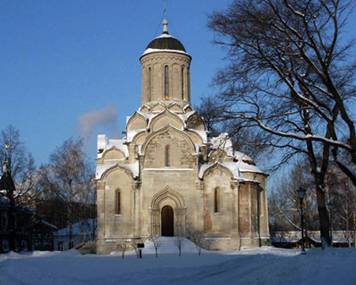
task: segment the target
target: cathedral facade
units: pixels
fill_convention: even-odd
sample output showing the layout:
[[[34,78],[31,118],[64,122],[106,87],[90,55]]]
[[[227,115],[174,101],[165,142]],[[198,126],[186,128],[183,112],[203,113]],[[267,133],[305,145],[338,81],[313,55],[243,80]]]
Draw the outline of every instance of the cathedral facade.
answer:
[[[208,249],[225,250],[238,250],[243,247],[255,247],[267,243],[269,236],[266,185],[266,174],[257,168],[252,159],[240,152],[233,149],[231,141],[226,133],[216,137],[209,137],[202,118],[194,111],[190,104],[190,68],[191,58],[180,41],[169,34],[164,20],[162,34],[151,41],[140,58],[142,69],[142,103],[137,112],[127,119],[125,136],[120,139],[110,139],[103,135],[98,135],[96,176],[97,186],[97,253],[107,253],[117,250],[121,243],[135,243],[157,236],[170,236],[197,237],[201,246]]]

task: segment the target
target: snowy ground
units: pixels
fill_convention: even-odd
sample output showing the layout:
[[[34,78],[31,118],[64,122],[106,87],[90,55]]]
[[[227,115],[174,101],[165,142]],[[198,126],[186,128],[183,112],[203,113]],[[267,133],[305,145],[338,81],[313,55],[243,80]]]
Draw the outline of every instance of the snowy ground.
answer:
[[[330,249],[323,251],[316,249],[308,251],[307,255],[300,255],[298,250],[286,250],[269,247],[253,250],[245,250],[238,252],[203,252],[201,256],[197,255],[195,246],[184,240],[182,256],[178,256],[178,252],[173,240],[166,239],[159,250],[159,258],[154,257],[154,249],[152,244],[146,243],[143,259],[137,259],[133,253],[129,253],[123,260],[120,253],[105,256],[95,255],[80,255],[77,251],[57,252],[36,252],[29,254],[20,254],[12,253],[0,255],[0,285],[34,284],[39,285],[72,285],[97,284],[101,285],[114,284],[218,284],[285,284],[289,285],[300,284],[325,284],[340,285],[345,284],[356,285],[356,249]]]

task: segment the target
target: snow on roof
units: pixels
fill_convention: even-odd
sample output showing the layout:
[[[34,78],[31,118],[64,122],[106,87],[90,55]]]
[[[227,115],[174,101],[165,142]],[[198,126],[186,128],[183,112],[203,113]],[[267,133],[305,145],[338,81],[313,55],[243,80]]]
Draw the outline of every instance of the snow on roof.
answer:
[[[193,129],[188,129],[188,130],[197,134],[200,136],[204,144],[205,143],[207,142],[207,132],[205,131]]]
[[[137,161],[133,162],[135,163],[128,164],[124,164],[113,162],[107,162],[103,164],[97,164],[96,171],[96,179],[101,179],[102,175],[108,170],[117,166],[124,168],[128,170],[132,173],[133,177],[138,177],[139,175],[139,162]]]
[[[163,33],[158,36],[153,39],[164,38],[173,38],[177,39],[170,34],[168,33]]]
[[[227,155],[232,156],[234,155],[234,152],[231,139],[229,137],[228,133],[222,133],[217,137],[212,137],[210,140],[212,150],[213,149],[220,149],[224,150],[227,154]]]
[[[107,142],[107,138],[105,134],[99,134],[97,137],[97,149],[100,150],[104,150],[106,148]]]
[[[126,139],[107,139],[106,135],[99,134],[97,138],[97,147],[100,152],[98,152],[97,157],[97,158],[101,158],[103,155],[104,151],[114,147],[120,150],[124,153],[127,158],[129,154],[128,149],[126,144],[124,144],[125,140]]]
[[[96,169],[96,179],[100,179],[104,172],[109,169],[113,167],[118,163],[115,162],[107,162],[103,164],[97,164]]]
[[[240,160],[236,163],[235,163],[238,167],[241,173],[242,172],[248,172],[259,173],[263,174],[265,173],[261,170],[255,165],[250,164]]]
[[[200,179],[202,179],[204,175],[205,171],[206,171],[211,167],[215,166],[216,165],[220,165],[230,170],[230,171],[233,175],[234,178],[240,180],[238,181],[251,182],[258,183],[258,181],[244,177],[244,175],[240,172],[245,172],[264,173],[255,166],[246,164],[247,163],[231,162],[216,162],[214,163],[210,163],[202,164],[199,170],[199,174],[198,175]]]
[[[127,132],[126,136],[127,142],[131,142],[135,136],[136,135],[139,133],[143,131],[145,131],[145,129],[138,129],[134,130],[131,130]]]
[[[178,53],[182,54],[190,56],[189,55],[189,54],[184,51],[180,50],[164,49],[159,49],[149,48],[144,51],[144,53],[140,56],[143,56],[151,53],[160,52],[174,53]]]
[[[73,236],[78,235],[87,234],[92,232],[95,228],[96,220],[94,219],[88,219],[80,222],[76,223],[72,225],[72,234]],[[65,228],[63,228],[61,229],[53,233],[55,237],[62,236],[68,236],[70,232],[70,228],[69,226]]]
[[[210,168],[215,166],[220,165],[230,170],[234,178],[239,179],[240,177],[239,169],[236,167],[236,163],[222,162],[217,162],[213,163],[210,163],[202,164],[199,170],[199,174],[198,175],[200,179],[202,179],[204,175],[205,171],[206,171]]]
[[[253,159],[247,155],[239,151],[234,151],[234,157],[235,159],[243,161],[248,162],[254,163]]]
[[[107,146],[108,149],[115,147],[120,150],[124,152],[124,153],[127,158],[129,154],[128,149],[126,144],[124,144],[124,140],[122,139],[109,139]]]

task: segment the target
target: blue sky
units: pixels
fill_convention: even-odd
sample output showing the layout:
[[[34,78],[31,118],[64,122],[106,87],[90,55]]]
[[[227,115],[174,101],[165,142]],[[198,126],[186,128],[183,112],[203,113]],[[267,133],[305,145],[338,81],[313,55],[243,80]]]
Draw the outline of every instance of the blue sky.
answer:
[[[50,153],[66,139],[80,134],[79,121],[81,117],[88,113],[107,108],[117,110],[118,114],[117,124],[102,125],[97,127],[87,141],[87,151],[93,161],[95,157],[95,137],[97,133],[107,133],[112,136],[120,134],[124,127],[126,117],[134,112],[140,106],[140,86],[141,82],[139,58],[149,41],[161,32],[162,0],[105,0],[101,1],[87,0],[38,0],[34,1],[0,0],[0,130],[11,124],[20,130],[22,139],[38,164],[46,162]],[[224,51],[212,44],[213,34],[207,27],[207,16],[217,9],[221,10],[227,6],[230,0],[168,1],[169,31],[183,42],[187,50],[193,57],[191,73],[192,103],[197,105],[200,97],[214,93],[209,83],[217,69],[223,66]],[[356,22],[353,16],[349,25],[352,34]]]
[[[33,154],[37,163],[46,162],[51,151],[68,137],[79,135],[79,118],[89,112],[109,107],[116,108],[118,115],[118,131],[113,130],[113,126],[98,126],[94,132],[105,132],[111,135],[121,133],[125,124],[125,117],[133,113],[140,105],[140,67],[139,58],[149,41],[161,32],[162,0],[141,1],[137,0],[107,0],[103,1],[85,0],[38,0],[34,1],[0,0],[0,81],[0,97],[1,101],[0,130],[10,123],[20,130],[21,136],[27,147]],[[214,72],[222,65],[223,52],[217,47],[211,44],[214,35],[207,29],[207,17],[214,9],[222,9],[230,2],[226,0],[199,1],[168,1],[169,32],[179,38],[193,57],[192,70],[192,88],[193,104],[197,104],[201,96],[211,93],[209,85]],[[95,155],[95,134],[92,134],[87,145],[88,154],[94,159]]]

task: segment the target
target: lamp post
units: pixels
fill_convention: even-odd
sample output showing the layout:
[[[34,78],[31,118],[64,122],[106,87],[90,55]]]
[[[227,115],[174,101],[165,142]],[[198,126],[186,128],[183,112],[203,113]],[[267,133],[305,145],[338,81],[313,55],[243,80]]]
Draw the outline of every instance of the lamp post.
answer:
[[[297,193],[299,198],[300,206],[300,211],[301,229],[301,233],[302,243],[301,254],[306,254],[305,250],[304,241],[304,216],[303,201],[306,193],[306,189],[301,187],[298,188]]]

